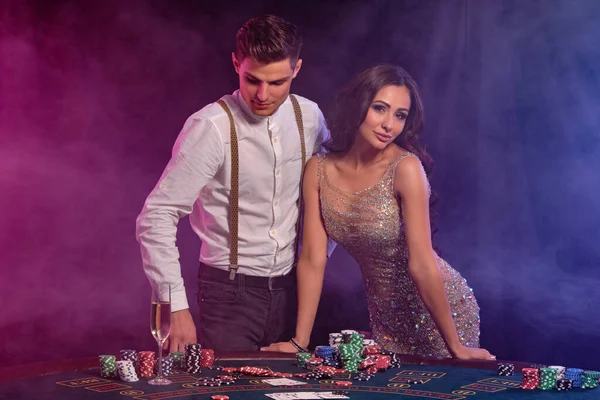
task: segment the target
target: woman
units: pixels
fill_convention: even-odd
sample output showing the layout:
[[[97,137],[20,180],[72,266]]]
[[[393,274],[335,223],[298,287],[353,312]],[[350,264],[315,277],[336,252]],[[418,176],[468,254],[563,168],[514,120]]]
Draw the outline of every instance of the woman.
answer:
[[[377,65],[358,75],[340,95],[329,124],[332,137],[328,147],[329,153],[312,158],[307,164],[303,184],[303,195],[305,207],[303,245],[297,269],[299,302],[296,335],[290,342],[274,344],[262,350],[295,352],[308,345],[321,293],[326,261],[328,235],[343,247],[359,262],[365,283],[373,339],[386,350],[407,354],[453,357],[461,359],[496,359],[487,350],[479,348],[479,308],[470,288],[462,277],[435,253],[432,246],[429,207],[430,189],[428,181],[430,158],[418,140],[422,125],[423,106],[414,80],[401,68],[388,65]]]

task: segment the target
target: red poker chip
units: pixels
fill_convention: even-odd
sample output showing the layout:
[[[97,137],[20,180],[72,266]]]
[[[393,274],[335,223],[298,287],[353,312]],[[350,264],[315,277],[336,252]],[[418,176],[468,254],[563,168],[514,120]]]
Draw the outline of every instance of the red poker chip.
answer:
[[[378,369],[377,365],[373,365],[369,367],[366,370],[368,373],[375,374],[378,372],[379,368]]]
[[[348,381],[335,381],[334,383],[339,386],[346,387],[352,386],[352,382]]]
[[[210,399],[215,400],[229,400],[229,396],[225,395],[214,395],[210,397],[212,398]]]

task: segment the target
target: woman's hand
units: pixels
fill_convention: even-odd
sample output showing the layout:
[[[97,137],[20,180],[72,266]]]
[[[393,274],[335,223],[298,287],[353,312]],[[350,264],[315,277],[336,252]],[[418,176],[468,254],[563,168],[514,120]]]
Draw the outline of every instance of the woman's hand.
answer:
[[[495,356],[489,353],[486,349],[480,348],[472,348],[461,345],[458,349],[452,352],[454,357],[455,358],[463,360],[495,360],[496,358]]]

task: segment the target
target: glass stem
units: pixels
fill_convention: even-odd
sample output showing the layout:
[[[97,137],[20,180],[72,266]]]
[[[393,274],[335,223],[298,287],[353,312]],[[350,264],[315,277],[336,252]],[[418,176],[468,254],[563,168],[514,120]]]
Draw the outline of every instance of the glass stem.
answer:
[[[158,355],[159,353],[158,364],[158,371],[157,376],[158,378],[162,378],[163,377],[162,372],[162,353],[163,343],[162,341],[158,341],[159,343],[159,348]]]

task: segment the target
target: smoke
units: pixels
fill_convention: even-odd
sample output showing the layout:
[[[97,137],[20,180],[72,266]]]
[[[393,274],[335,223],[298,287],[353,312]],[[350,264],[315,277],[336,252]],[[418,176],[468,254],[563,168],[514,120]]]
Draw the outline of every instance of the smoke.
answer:
[[[593,316],[599,306],[598,197],[600,95],[599,5],[595,1],[506,2],[461,0],[452,2],[375,1],[319,2],[303,11],[280,2],[242,3],[237,7],[202,2],[118,1],[7,2],[0,14],[0,201],[1,297],[0,334],[7,338],[0,347],[9,364],[154,346],[147,327],[149,291],[134,235],[134,219],[170,156],[170,149],[185,119],[199,108],[238,87],[230,59],[235,31],[249,17],[271,12],[297,22],[304,36],[303,67],[292,90],[318,102],[327,112],[336,92],[351,76],[374,63],[389,62],[404,66],[419,82],[426,107],[425,140],[436,162],[433,185],[440,195],[437,243],[444,257],[469,280],[482,309],[482,342],[501,358],[560,363],[592,368],[600,320]],[[360,272],[352,259],[340,248],[328,264],[322,306],[317,326],[321,331],[367,327],[367,317]],[[189,300],[194,311],[198,243],[186,222],[181,222],[178,241]]]

